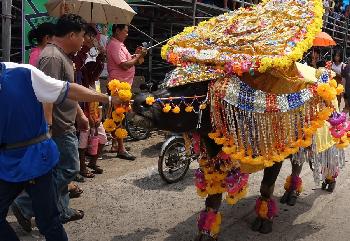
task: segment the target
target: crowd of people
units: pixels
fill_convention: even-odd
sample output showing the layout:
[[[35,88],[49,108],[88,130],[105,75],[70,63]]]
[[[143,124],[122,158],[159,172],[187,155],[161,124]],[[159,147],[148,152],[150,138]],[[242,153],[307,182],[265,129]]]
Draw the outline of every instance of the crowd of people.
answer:
[[[331,68],[335,75],[335,80],[337,80],[337,83],[343,85],[345,90],[344,94],[341,96],[338,96],[338,103],[340,107],[342,97],[344,98],[344,111],[349,112],[350,100],[349,95],[350,97],[350,64],[345,62],[343,57],[343,53],[341,49],[335,48],[333,51],[332,58],[330,62],[331,64]],[[314,47],[311,51],[311,57],[307,64],[315,68],[326,67],[327,63],[324,57],[321,53],[321,49]]]
[[[84,218],[84,211],[70,208],[69,203],[70,199],[79,197],[83,191],[74,181],[84,181],[84,178],[92,178],[97,174],[104,173],[97,162],[107,141],[107,136],[102,123],[103,114],[98,102],[78,102],[68,96],[65,100],[57,104],[57,101],[43,101],[43,111],[52,139],[57,146],[60,160],[53,166],[52,175],[46,178],[51,178],[55,188],[52,192],[57,194],[57,210],[51,207],[52,211],[58,213],[57,219],[51,228],[59,227],[61,237],[57,236],[57,232],[51,230],[53,237],[45,228],[45,223],[38,216],[37,202],[30,189],[25,188],[25,190],[10,197],[14,199],[11,208],[19,224],[29,233],[32,229],[31,219],[35,217],[39,229],[48,240],[65,240],[63,228],[56,222],[64,223]],[[88,25],[79,15],[67,14],[59,18],[56,24],[44,22],[29,32],[28,38],[33,47],[30,54],[29,63],[37,68],[50,77],[70,83],[76,83],[86,88],[94,88],[97,93],[101,90],[99,79],[103,71],[107,66],[108,80],[117,79],[132,84],[135,73],[135,65],[141,64],[146,53],[145,49],[141,47],[136,49],[135,54],[131,55],[123,43],[128,36],[128,26],[123,24],[113,25],[111,38],[107,37],[108,26],[100,26],[100,33],[95,25]],[[117,139],[112,136],[113,144],[110,151],[115,152],[117,158],[133,161],[136,157],[127,151],[122,139]],[[43,201],[47,200],[51,205],[55,205],[52,200],[53,196],[47,195]],[[10,227],[6,226],[7,231],[15,241],[14,234]],[[0,220],[0,233],[4,232],[1,226],[7,221]],[[91,106],[99,106],[97,111]],[[4,212],[6,218],[6,208]],[[81,98],[77,100],[85,100]]]

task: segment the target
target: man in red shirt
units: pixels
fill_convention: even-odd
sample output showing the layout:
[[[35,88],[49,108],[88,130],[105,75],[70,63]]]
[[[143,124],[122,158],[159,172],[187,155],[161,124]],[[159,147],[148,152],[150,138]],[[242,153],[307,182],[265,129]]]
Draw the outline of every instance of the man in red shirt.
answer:
[[[144,55],[146,54],[146,50],[142,48],[138,48],[135,54],[131,55],[124,44],[124,42],[128,36],[128,26],[124,24],[118,24],[112,26],[112,36],[108,44],[106,49],[107,55],[107,68],[109,76],[109,80],[117,79],[122,82],[126,82],[132,85],[135,73],[135,65],[142,63]],[[111,151],[117,150],[117,157],[122,159],[133,160],[137,158],[128,152],[127,152],[124,146],[122,139],[117,139],[118,145],[118,149],[115,148],[115,142],[113,143]]]

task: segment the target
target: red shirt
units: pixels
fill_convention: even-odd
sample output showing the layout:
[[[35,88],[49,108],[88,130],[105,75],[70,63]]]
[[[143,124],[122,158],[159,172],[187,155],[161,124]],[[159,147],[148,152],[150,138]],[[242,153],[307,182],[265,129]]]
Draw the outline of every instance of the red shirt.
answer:
[[[135,66],[132,67],[127,70],[123,69],[120,65],[121,63],[126,62],[132,59],[132,55],[129,52],[124,44],[118,40],[114,38],[111,38],[110,42],[108,44],[106,49],[107,55],[107,68],[109,76],[109,80],[115,79],[132,84],[134,78],[135,72]]]

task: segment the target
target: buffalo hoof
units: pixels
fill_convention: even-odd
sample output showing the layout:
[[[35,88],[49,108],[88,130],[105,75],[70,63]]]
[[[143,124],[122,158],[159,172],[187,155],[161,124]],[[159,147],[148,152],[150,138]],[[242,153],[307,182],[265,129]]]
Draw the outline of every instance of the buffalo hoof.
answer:
[[[284,204],[286,203],[286,204],[290,206],[294,206],[296,203],[298,197],[298,193],[297,195],[296,191],[292,191],[288,192],[286,191],[282,197],[281,196],[280,202]]]
[[[267,234],[272,232],[272,228],[273,222],[272,220],[268,220],[266,219],[262,221],[262,224],[259,230],[259,232],[263,234]]]
[[[286,191],[282,197],[281,196],[280,203],[284,204],[287,203],[287,202],[289,198],[290,192],[288,192]]]
[[[290,206],[294,206],[296,203],[298,196],[296,192],[297,191],[291,191],[289,195],[289,197],[287,201],[287,204]]]
[[[209,235],[205,234],[200,234],[193,240],[196,241],[216,241],[218,240],[214,238]]]
[[[327,192],[328,191],[329,192],[333,192],[335,188],[336,184],[336,181],[334,181],[328,184]]]
[[[272,220],[264,219],[257,217],[252,224],[251,229],[253,230],[251,231],[259,232],[263,234],[267,234],[271,232],[272,232],[272,224],[273,224]]]
[[[253,222],[251,226],[252,231],[257,232],[259,231],[262,225],[263,219],[259,218],[261,217],[256,217],[256,218]]]

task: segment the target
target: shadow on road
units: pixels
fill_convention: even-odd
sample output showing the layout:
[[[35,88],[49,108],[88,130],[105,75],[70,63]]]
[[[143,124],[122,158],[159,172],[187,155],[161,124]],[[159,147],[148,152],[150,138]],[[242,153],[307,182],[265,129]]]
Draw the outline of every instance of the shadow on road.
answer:
[[[144,240],[144,237],[149,236],[155,233],[159,232],[159,229],[156,229],[146,228],[142,230],[137,230],[136,232],[127,234],[125,235],[119,235],[112,238],[111,241],[140,241]]]
[[[317,232],[323,228],[321,225],[310,221],[305,222],[298,220],[298,223],[294,224],[294,223],[299,216],[311,210],[315,199],[322,195],[328,195],[324,191],[317,189],[310,194],[299,198],[296,206],[292,207],[278,203],[280,210],[278,218],[277,216],[274,221],[273,232],[265,235],[251,231],[250,226],[256,216],[254,210],[255,201],[258,196],[254,196],[241,200],[236,206],[229,206],[224,202],[220,211],[221,211],[223,219],[222,220],[221,232],[219,237],[219,241],[263,241],[267,240],[272,241],[293,241],[298,239],[302,239],[312,234]],[[193,241],[197,233],[197,223],[198,212],[185,221],[178,224],[173,228],[166,231],[171,235],[164,241]],[[277,201],[279,197],[275,197]]]
[[[141,151],[141,157],[146,156],[144,157],[154,158],[159,157],[160,152],[163,142],[161,142],[156,144],[155,144],[145,148]]]
[[[181,192],[187,188],[189,186],[195,185],[194,184],[194,173],[195,169],[189,169],[185,177],[177,183],[172,184],[168,184],[163,181],[158,173],[155,173],[145,177],[133,181],[133,184],[138,187],[145,190],[154,190],[173,191],[177,191]],[[154,171],[157,172],[156,168]]]

